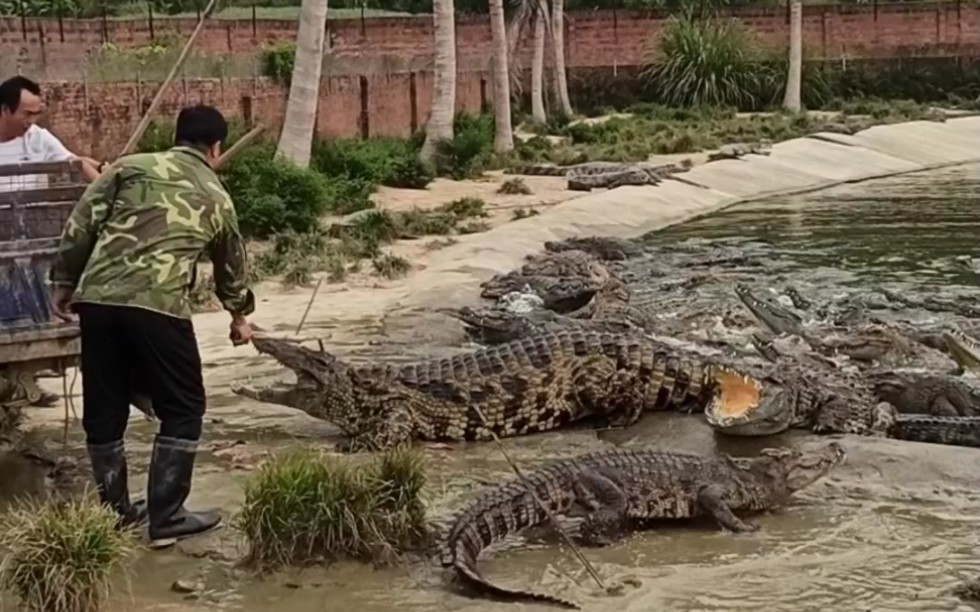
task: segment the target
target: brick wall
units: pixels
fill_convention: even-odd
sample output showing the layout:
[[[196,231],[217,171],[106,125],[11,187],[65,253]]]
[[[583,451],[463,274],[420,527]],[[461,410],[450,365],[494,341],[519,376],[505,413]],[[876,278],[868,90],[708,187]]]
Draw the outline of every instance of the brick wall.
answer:
[[[316,128],[320,135],[331,137],[358,137],[365,132],[370,136],[406,137],[427,122],[431,104],[432,73],[419,72],[406,74],[356,76],[345,75],[326,78],[322,81]],[[92,84],[56,82],[45,84],[44,94],[48,105],[46,125],[73,151],[102,159],[116,155],[139,122],[142,110],[149,105],[158,87],[130,82]],[[214,105],[228,116],[251,122],[260,121],[271,128],[270,132],[277,136],[285,110],[286,90],[274,80],[260,78],[247,80],[199,79],[172,86],[164,96],[155,114],[159,120],[172,121],[181,106],[201,102]],[[457,109],[471,113],[478,112],[483,102],[492,95],[489,73],[467,72],[459,75],[457,82]],[[366,123],[362,105],[362,87],[366,104]]]
[[[807,6],[804,10],[805,49],[812,57],[860,57],[905,55],[911,53],[947,54],[966,49],[972,52],[980,47],[980,6],[972,2],[917,3]],[[186,39],[195,25],[192,19],[156,19],[151,30],[148,20],[124,21],[33,19],[0,18],[0,68],[7,71],[19,69],[49,80],[76,78],[104,40],[123,47],[137,46],[173,35]],[[418,17],[333,20],[328,23],[331,63],[353,74],[388,70],[389,63],[427,62],[432,56],[432,17]],[[660,14],[620,11],[570,13],[565,23],[568,67],[624,66],[640,64],[666,17]],[[297,21],[268,20],[210,20],[195,49],[208,54],[254,56],[259,44],[294,40]],[[487,70],[490,53],[491,32],[487,18],[470,17],[457,22],[458,65],[461,70]],[[730,12],[755,31],[762,42],[783,46],[787,38],[785,7],[741,8]],[[529,41],[518,50],[522,64],[530,61]]]

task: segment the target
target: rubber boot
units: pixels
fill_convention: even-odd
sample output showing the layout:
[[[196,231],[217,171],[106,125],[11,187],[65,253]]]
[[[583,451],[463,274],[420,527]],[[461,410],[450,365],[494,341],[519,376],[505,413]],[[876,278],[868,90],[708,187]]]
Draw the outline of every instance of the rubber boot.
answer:
[[[147,504],[143,499],[131,504],[128,487],[128,472],[124,441],[120,439],[115,442],[100,445],[88,444],[87,448],[100,497],[102,503],[111,507],[119,514],[121,525],[125,527],[137,526],[147,520]]]
[[[148,484],[149,520],[148,534],[152,547],[156,548],[173,545],[178,540],[205,532],[217,526],[222,521],[218,511],[190,512],[184,508],[184,503],[189,495],[198,442],[157,435],[155,439],[150,467]]]

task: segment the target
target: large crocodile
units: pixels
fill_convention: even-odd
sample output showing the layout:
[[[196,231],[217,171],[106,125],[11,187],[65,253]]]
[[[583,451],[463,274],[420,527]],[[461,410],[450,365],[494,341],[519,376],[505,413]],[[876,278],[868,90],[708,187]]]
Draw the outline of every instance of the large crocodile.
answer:
[[[563,330],[529,336],[521,340],[468,353],[408,365],[355,368],[324,352],[309,349],[294,342],[265,336],[254,337],[253,344],[259,352],[270,355],[297,375],[296,384],[280,383],[256,389],[234,384],[234,392],[249,398],[293,407],[335,424],[351,438],[343,447],[353,450],[385,448],[416,439],[437,441],[488,440],[492,432],[501,437],[524,435],[558,428],[589,417],[603,417],[615,425],[633,424],[644,411],[674,407],[703,407],[706,403],[739,396],[737,389],[749,381],[715,364],[638,335]]]
[[[815,451],[764,449],[757,458],[710,457],[642,449],[621,449],[600,451],[552,463],[520,479],[491,488],[455,518],[441,546],[442,565],[453,568],[460,581],[479,593],[513,601],[539,601],[577,609],[579,605],[551,595],[510,589],[494,585],[481,576],[476,566],[480,552],[508,535],[545,522],[547,517],[535,497],[555,515],[585,515],[580,538],[587,544],[609,543],[640,523],[652,519],[680,519],[706,516],[714,518],[721,527],[736,532],[755,531],[759,526],[739,518],[735,513],[756,512],[782,506],[795,492],[817,481],[845,459],[845,451],[834,441]]]
[[[520,270],[497,275],[481,284],[481,298],[496,299],[510,293],[531,290],[542,299],[546,308],[562,313],[568,313],[584,305],[608,282],[611,276],[609,268],[594,256],[583,251],[568,250],[560,252],[548,252],[530,256]]]
[[[685,172],[691,168],[692,164],[691,160],[685,159],[680,162],[653,166],[648,164],[608,162],[596,161],[567,166],[538,165],[526,166],[506,170],[504,174],[520,174],[538,176],[553,176],[566,178],[568,190],[589,191],[600,188],[613,189],[620,186],[633,185],[656,185],[663,179],[673,174]]]
[[[791,361],[781,361],[767,374],[757,374],[752,378],[755,388],[761,391],[758,396],[745,392],[753,387],[746,385],[730,388],[729,393],[738,393],[740,398],[726,397],[726,389],[721,389],[719,401],[710,402],[704,411],[709,426],[722,433],[737,436],[763,436],[776,434],[791,428],[803,428],[819,433],[846,433],[961,446],[980,447],[980,416],[942,416],[903,413],[887,402],[879,401],[862,379],[827,370],[811,374]]]

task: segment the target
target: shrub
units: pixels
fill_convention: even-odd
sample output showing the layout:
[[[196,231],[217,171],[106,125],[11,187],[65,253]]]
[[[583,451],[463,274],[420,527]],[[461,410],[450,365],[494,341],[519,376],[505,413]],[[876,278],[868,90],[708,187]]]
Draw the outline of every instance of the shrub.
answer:
[[[404,277],[411,269],[411,265],[409,261],[403,257],[389,254],[383,254],[376,257],[372,260],[372,264],[376,273],[380,276],[390,279],[394,279]]]
[[[501,184],[497,191],[498,194],[515,195],[528,195],[532,193],[531,189],[527,185],[522,178],[512,178]]]
[[[662,101],[671,106],[754,106],[758,104],[757,94],[760,90],[757,54],[753,44],[742,25],[737,20],[716,18],[698,19],[689,10],[669,19],[662,32],[659,46],[660,52],[645,71],[647,77],[654,80]]]
[[[492,114],[483,114],[474,116],[458,113],[454,120],[454,139],[436,142],[436,162],[437,172],[442,175],[447,175],[456,180],[460,180],[480,174],[487,157],[491,152],[494,138],[494,122]]]
[[[311,166],[330,177],[344,177],[350,180],[370,182],[395,187],[423,189],[434,179],[434,171],[418,159],[418,150],[410,141],[382,138],[364,139],[324,139],[315,141],[312,155]]]
[[[246,149],[230,161],[224,173],[226,185],[235,203],[243,233],[257,237],[264,237],[283,230],[308,231],[317,227],[319,216],[325,212],[330,204],[330,186],[325,178],[316,171],[300,168],[286,160],[273,158],[274,152],[270,144]]]
[[[263,46],[260,58],[262,75],[280,82],[286,88],[290,87],[295,62],[296,44],[289,42],[284,42],[269,46]]]
[[[23,609],[33,612],[93,612],[101,608],[109,593],[111,580],[125,572],[136,549],[136,540],[131,532],[117,528],[118,517],[115,513],[88,497],[62,502],[23,502],[9,511],[0,525],[0,547],[6,552],[0,566],[0,584],[17,595]]]
[[[354,465],[349,458],[329,455],[317,450],[293,451],[276,457],[262,466],[246,485],[244,507],[234,523],[247,540],[249,561],[267,567],[346,558],[379,561],[419,543],[426,537],[425,514],[421,495],[426,480],[421,456],[414,449],[401,449],[388,452],[368,465]]]

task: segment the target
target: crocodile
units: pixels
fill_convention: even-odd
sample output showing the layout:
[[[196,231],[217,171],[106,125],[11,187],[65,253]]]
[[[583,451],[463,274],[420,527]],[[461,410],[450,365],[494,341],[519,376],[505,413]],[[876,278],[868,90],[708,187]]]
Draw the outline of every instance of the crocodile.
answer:
[[[557,461],[527,475],[523,481],[516,480],[492,487],[456,516],[439,548],[443,567],[452,568],[460,583],[485,596],[512,601],[536,601],[579,610],[579,604],[548,594],[515,590],[495,585],[479,574],[476,561],[483,550],[513,533],[544,523],[547,519],[542,504],[554,515],[584,516],[579,539],[587,545],[604,545],[651,520],[711,517],[723,528],[735,532],[754,532],[759,526],[736,515],[768,510],[783,506],[795,492],[819,480],[847,458],[843,447],[834,441],[816,450],[765,449],[755,458],[712,457],[647,449],[617,449],[600,451]]]
[[[707,157],[708,161],[714,161],[726,159],[738,159],[750,154],[769,156],[771,152],[772,141],[768,139],[761,139],[757,142],[745,143],[733,143],[724,145],[717,151],[709,153]]]
[[[603,418],[615,427],[634,424],[645,410],[703,408],[705,404],[739,397],[738,388],[748,382],[704,358],[667,346],[637,334],[617,334],[564,330],[532,335],[513,342],[458,355],[410,364],[354,368],[322,350],[316,351],[292,341],[259,335],[251,343],[261,353],[270,355],[296,374],[296,384],[278,383],[261,389],[233,384],[234,393],[256,400],[293,407],[338,426],[350,439],[341,447],[350,451],[383,449],[414,440],[441,441],[472,441],[531,434],[551,430],[593,417]]]
[[[901,413],[926,414],[937,416],[980,416],[980,389],[967,383],[964,379],[951,376],[915,371],[889,371],[869,373],[868,378],[872,385],[873,392],[878,399],[890,403]]]
[[[659,184],[662,180],[674,174],[686,172],[692,167],[691,159],[685,159],[675,164],[665,164],[657,166],[650,166],[637,164],[627,168],[600,173],[569,176],[567,185],[569,190],[580,191],[590,191],[594,189],[613,189],[623,186],[651,186]]]
[[[503,174],[514,174],[536,176],[550,176],[571,178],[627,170],[631,168],[636,164],[628,163],[600,161],[592,161],[567,166],[545,165],[529,165],[506,169]]]
[[[583,251],[568,250],[559,252],[548,252],[530,256],[520,270],[497,275],[481,284],[481,298],[498,299],[507,293],[524,291],[528,288],[542,299],[546,308],[561,313],[567,313],[583,306],[608,282],[611,276],[609,268],[594,256]]]
[[[571,238],[559,241],[545,241],[544,246],[546,251],[557,253],[572,250],[586,252],[603,261],[620,261],[639,256],[645,251],[638,243],[632,241],[618,238],[597,236],[587,236],[583,237]]]
[[[824,327],[809,328],[799,315],[773,302],[756,297],[748,286],[738,283],[735,289],[736,295],[757,320],[773,333],[799,336],[814,350],[826,356],[844,355],[853,361],[865,364],[876,363],[891,367],[906,366],[919,364],[932,369],[956,372],[957,365],[951,356],[955,358],[955,354],[948,355],[936,349],[937,343],[928,334],[900,329],[893,325],[870,323],[848,328]]]
[[[957,363],[959,367],[959,373],[969,370],[976,372],[980,372],[980,342],[973,338],[961,332],[954,330],[948,330],[942,333],[942,339],[943,345],[946,350]]]
[[[889,403],[877,399],[867,384],[855,377],[838,372],[826,371],[811,373],[791,362],[783,361],[767,372],[754,374],[750,379],[753,384],[731,387],[730,393],[739,395],[726,398],[724,388],[719,401],[708,402],[705,411],[706,422],[717,432],[735,436],[764,436],[777,434],[790,428],[808,429],[816,433],[845,433],[960,446],[980,447],[980,417],[964,416],[941,416],[902,413]],[[760,391],[757,396],[747,391],[753,386]]]

